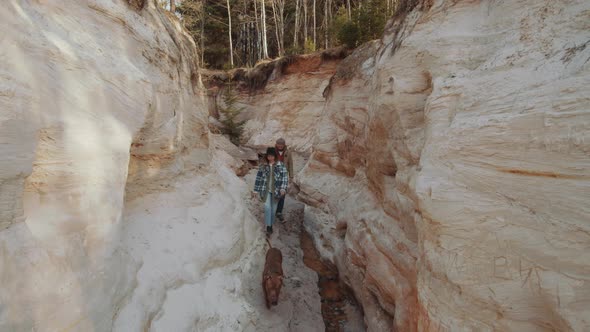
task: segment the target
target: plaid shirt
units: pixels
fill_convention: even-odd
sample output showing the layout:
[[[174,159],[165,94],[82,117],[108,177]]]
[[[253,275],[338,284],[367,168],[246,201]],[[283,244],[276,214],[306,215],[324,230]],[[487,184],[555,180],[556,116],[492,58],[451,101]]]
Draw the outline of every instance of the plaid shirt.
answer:
[[[280,197],[280,189],[286,190],[288,185],[288,174],[287,170],[282,162],[277,162],[273,168],[274,169],[275,189],[275,195]],[[260,167],[257,173],[255,182],[254,191],[259,193],[263,199],[266,197],[267,189],[267,183],[269,179],[270,167],[268,164],[265,164]]]

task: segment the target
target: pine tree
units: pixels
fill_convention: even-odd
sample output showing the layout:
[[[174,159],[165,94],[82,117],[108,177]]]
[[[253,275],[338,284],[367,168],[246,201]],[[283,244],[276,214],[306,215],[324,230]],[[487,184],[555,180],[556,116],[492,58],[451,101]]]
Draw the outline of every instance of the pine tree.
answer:
[[[221,122],[224,126],[222,130],[223,133],[228,136],[231,142],[236,145],[240,145],[241,137],[245,121],[239,121],[238,118],[243,109],[243,108],[237,106],[238,98],[234,91],[230,81],[227,85],[223,98],[225,106],[219,107],[221,115]]]

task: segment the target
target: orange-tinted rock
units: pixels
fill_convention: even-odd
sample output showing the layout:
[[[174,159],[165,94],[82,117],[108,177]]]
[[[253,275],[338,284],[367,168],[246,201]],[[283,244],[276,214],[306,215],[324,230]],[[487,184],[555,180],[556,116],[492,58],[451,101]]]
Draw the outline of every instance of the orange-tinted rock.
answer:
[[[326,104],[316,129],[311,160],[299,175],[300,198],[311,206],[306,209],[306,224],[323,256],[333,260],[363,306],[368,330],[425,331],[581,331],[590,329],[590,283],[588,267],[590,263],[590,212],[587,201],[590,196],[590,100],[588,52],[590,2],[530,1],[519,2],[439,1],[420,7],[388,27],[382,40],[364,46],[342,62],[326,92]]]

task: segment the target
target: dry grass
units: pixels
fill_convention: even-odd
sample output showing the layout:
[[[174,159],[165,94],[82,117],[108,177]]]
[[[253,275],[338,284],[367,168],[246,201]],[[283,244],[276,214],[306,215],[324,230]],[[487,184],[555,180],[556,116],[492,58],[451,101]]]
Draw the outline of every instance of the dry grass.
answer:
[[[147,0],[127,0],[130,6],[136,10],[141,10],[144,8],[146,1]]]
[[[337,48],[332,48],[321,52],[321,57],[323,61],[336,60],[343,59],[347,57],[350,53],[346,48],[342,47],[335,47]]]
[[[243,82],[247,88],[251,91],[263,89],[277,66],[277,61],[273,61],[260,64],[246,72]]]
[[[417,8],[422,11],[426,11],[432,7],[434,0],[406,0],[404,1],[399,1],[396,9],[394,19],[407,15],[408,13]]]
[[[207,87],[218,86],[224,86],[230,82],[237,85],[240,89],[252,92],[264,89],[272,76],[279,77],[283,75],[317,70],[324,62],[341,60],[347,57],[349,52],[343,48],[339,47],[311,54],[286,56],[273,60],[262,60],[257,63],[254,68],[239,68],[228,71],[219,71],[202,69],[201,74]]]

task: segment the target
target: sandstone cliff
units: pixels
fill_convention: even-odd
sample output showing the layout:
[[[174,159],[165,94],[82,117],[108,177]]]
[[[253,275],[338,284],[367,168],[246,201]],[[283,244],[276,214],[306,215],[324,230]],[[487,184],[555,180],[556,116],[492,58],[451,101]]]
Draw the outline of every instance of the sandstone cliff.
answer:
[[[586,1],[425,1],[389,25],[382,40],[364,46],[341,63],[326,93],[327,99],[314,142],[312,158],[298,177],[302,199],[307,202],[306,223],[325,256],[334,260],[364,306],[366,323],[371,331],[584,331],[590,329],[590,232],[590,46],[590,4]]]
[[[290,149],[308,155],[311,151],[313,137],[325,103],[323,93],[342,58],[348,54],[343,49],[337,48],[326,51],[305,55],[292,56],[272,61],[264,62],[251,69],[239,69],[226,73],[205,71],[205,83],[208,87],[210,102],[210,113],[215,117],[219,117],[216,105],[224,105],[223,98],[227,84],[231,83],[233,90],[237,97],[236,107],[242,109],[241,119],[247,120],[242,137],[245,145],[253,147],[273,146],[277,138],[284,137]]]
[[[241,96],[247,119],[246,139],[252,147],[270,144],[282,135],[295,150],[313,155],[297,178],[301,200],[307,203],[305,223],[322,254],[335,263],[363,307],[369,331],[584,331],[590,329],[590,205],[590,4],[584,0],[456,1],[415,1],[387,27],[383,39],[364,45],[343,61],[312,56],[264,69],[264,76],[244,76],[248,85]],[[240,167],[230,155],[214,148],[229,145],[209,134],[205,98],[201,90],[194,45],[178,24],[151,1],[9,1],[0,8],[0,291],[0,331],[258,330],[297,329],[305,332],[318,326],[318,316],[305,317],[305,305],[295,299],[276,312],[259,312],[263,305],[257,286],[263,247],[258,226],[244,203],[248,187],[226,166]]]
[[[292,325],[305,332],[320,326],[319,299],[306,307],[297,297],[311,289],[301,286],[284,296],[280,309],[270,313],[264,306],[260,282],[265,246],[260,229],[244,201],[249,189],[227,166],[237,164],[228,154],[213,148],[224,144],[210,144],[206,109],[197,66],[197,53],[192,39],[181,29],[178,20],[156,6],[156,1],[51,0],[47,1],[9,1],[0,7],[0,260],[0,331],[218,331],[223,330],[272,331]]]
[[[0,330],[56,330],[67,329],[100,331],[110,329],[119,308],[125,304],[127,292],[135,281],[133,275],[139,268],[120,243],[127,236],[122,228],[125,200],[133,200],[135,193],[125,194],[125,190],[138,184],[136,177],[152,183],[185,170],[184,164],[208,163],[209,156],[205,113],[196,110],[202,102],[197,90],[199,83],[194,44],[178,25],[152,4],[99,1],[55,1],[33,2],[11,1],[2,6],[0,17],[2,24],[2,65],[0,136],[4,144],[0,145],[1,221],[0,244],[1,303]]]

